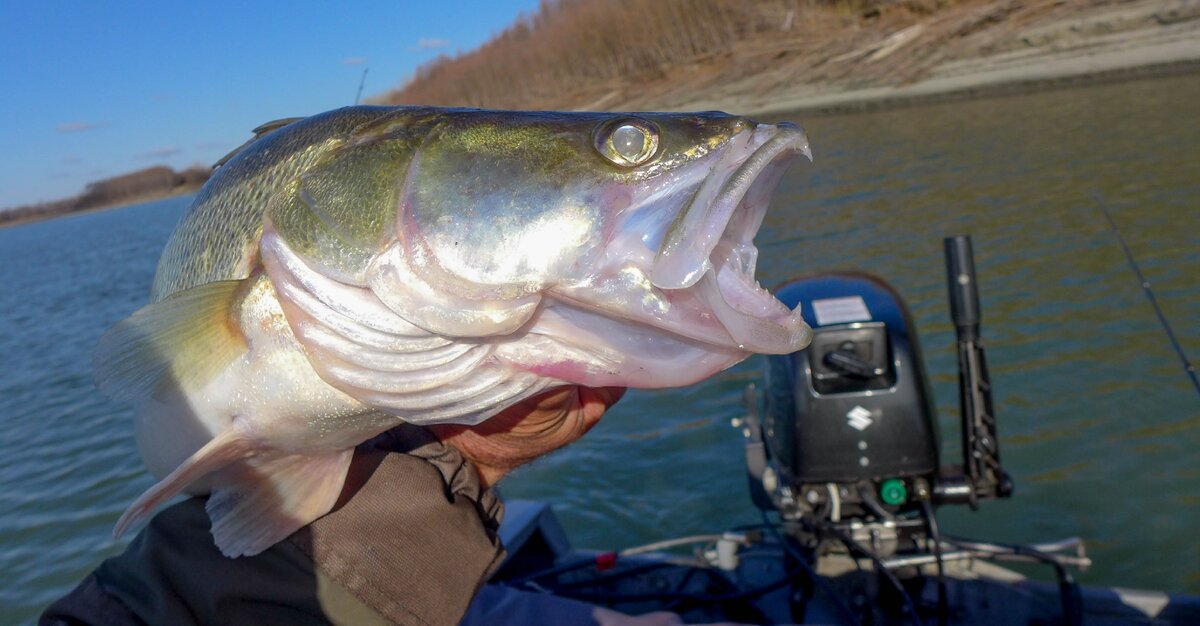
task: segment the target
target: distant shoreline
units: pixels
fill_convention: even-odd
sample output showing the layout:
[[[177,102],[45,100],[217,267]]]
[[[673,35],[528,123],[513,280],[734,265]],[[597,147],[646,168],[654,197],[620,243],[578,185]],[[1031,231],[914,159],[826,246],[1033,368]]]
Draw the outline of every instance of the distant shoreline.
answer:
[[[842,114],[974,99],[1019,95],[1036,92],[1200,73],[1200,25],[1196,25],[1191,41],[1180,41],[1169,44],[1138,45],[1112,50],[1091,50],[1084,55],[1051,52],[1039,56],[1036,62],[1020,68],[986,68],[977,72],[952,77],[927,79],[907,85],[880,87],[816,94],[801,88],[781,91],[773,103],[749,105],[745,112],[750,114],[769,115],[794,112],[824,115]]]
[[[157,166],[90,183],[83,193],[73,197],[11,208],[0,212],[0,228],[20,225],[77,214],[110,209],[172,197],[198,191],[211,174],[210,168],[195,167],[178,172],[164,166]]]
[[[109,204],[104,204],[85,208],[62,212],[34,215],[0,222],[0,229],[11,227],[26,225],[33,223],[71,216],[119,209],[134,205],[186,195],[197,192],[199,187],[183,189],[166,193],[153,193],[125,198]]]
[[[1081,74],[1071,74],[1054,77],[1039,77],[966,86],[960,88],[909,94],[905,93],[877,97],[855,98],[853,92],[847,92],[844,97],[827,101],[805,101],[761,108],[747,114],[773,116],[788,113],[820,115],[840,115],[969,100],[1015,96],[1048,91],[1171,77],[1200,73],[1200,59],[1127,67]]]

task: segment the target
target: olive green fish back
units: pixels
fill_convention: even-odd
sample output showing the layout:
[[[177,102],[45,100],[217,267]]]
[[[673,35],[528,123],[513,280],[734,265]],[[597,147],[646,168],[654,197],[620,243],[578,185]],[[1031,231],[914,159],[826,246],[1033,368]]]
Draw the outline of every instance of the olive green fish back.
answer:
[[[151,295],[154,302],[176,292],[217,281],[245,279],[257,265],[257,246],[269,206],[296,203],[303,175],[334,160],[335,156],[378,137],[405,127],[412,121],[418,126],[429,123],[431,119],[419,109],[403,109],[376,107],[349,107],[289,123],[267,124],[260,127],[264,132],[227,158],[200,192],[168,241],[160,260]],[[298,227],[305,222],[290,208],[288,222]],[[394,211],[394,207],[373,206],[376,211],[383,208]],[[404,146],[416,148],[410,138]],[[375,226],[385,226],[376,218]]]

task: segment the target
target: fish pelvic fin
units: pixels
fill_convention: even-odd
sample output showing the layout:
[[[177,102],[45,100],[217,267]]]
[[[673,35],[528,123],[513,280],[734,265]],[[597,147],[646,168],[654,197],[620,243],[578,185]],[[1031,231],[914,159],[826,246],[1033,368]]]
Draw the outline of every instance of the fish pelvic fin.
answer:
[[[257,450],[261,449],[261,445],[247,438],[233,429],[229,429],[214,438],[163,479],[154,485],[133,502],[118,520],[113,531],[114,539],[118,538],[132,525],[146,518],[157,508],[192,483],[234,463],[247,458]]]
[[[250,556],[260,553],[330,511],[336,503],[344,484],[353,454],[353,449],[286,455],[261,460],[255,459],[239,466],[229,481],[222,480],[222,486],[215,490],[205,506],[212,523],[212,533],[218,549],[227,557]]]
[[[151,395],[164,383],[171,379],[182,389],[205,383],[231,362],[247,350],[246,342],[236,325],[232,312],[245,280],[210,283],[174,293],[160,301],[148,305],[113,326],[101,337],[93,356],[93,368],[96,385],[106,395],[118,401],[136,402]]]
[[[125,511],[114,527],[113,536],[118,539],[127,529],[148,517],[160,506],[196,481],[212,475],[212,482],[217,483],[206,505],[214,540],[219,550],[227,557],[250,556],[260,553],[330,511],[338,500],[353,456],[353,449],[287,454],[272,450],[230,428],[208,443],[169,475],[146,491]]]

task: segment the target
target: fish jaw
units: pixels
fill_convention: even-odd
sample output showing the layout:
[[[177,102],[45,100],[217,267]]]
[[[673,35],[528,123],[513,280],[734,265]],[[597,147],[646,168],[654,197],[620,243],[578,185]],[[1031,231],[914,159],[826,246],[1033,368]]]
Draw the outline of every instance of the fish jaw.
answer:
[[[549,299],[518,340],[497,344],[495,354],[497,359],[516,369],[527,371],[546,378],[596,387],[609,386],[644,388],[664,388],[686,386],[700,381],[746,358],[749,354],[739,350],[719,347],[616,316],[591,310],[566,301]]]
[[[690,359],[699,364],[692,349],[702,347],[713,354],[694,378],[699,380],[754,353],[781,354],[801,349],[811,341],[811,329],[805,324],[799,310],[793,311],[758,285],[753,276],[758,252],[752,241],[763,220],[771,195],[789,165],[800,153],[811,158],[806,137],[797,125],[761,125],[738,134],[726,147],[694,165],[689,180],[681,180],[677,190],[633,200],[632,207],[614,229],[601,268],[588,280],[559,286],[550,291],[563,305],[602,313],[623,321],[626,331],[636,334],[646,327],[670,333],[678,344],[668,351],[679,356],[678,368]],[[661,339],[654,349],[663,355]],[[636,343],[627,343],[623,349],[636,349]],[[567,315],[565,319],[583,319],[577,315]]]

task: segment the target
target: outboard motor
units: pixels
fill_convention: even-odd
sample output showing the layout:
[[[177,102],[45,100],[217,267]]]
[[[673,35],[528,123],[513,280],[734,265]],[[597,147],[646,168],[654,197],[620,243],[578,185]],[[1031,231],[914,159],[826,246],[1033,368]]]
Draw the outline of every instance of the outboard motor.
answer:
[[[851,512],[846,506],[867,507],[865,512],[905,508],[910,491],[926,489],[938,470],[938,441],[934,412],[914,325],[899,295],[879,279],[864,273],[828,274],[794,282],[778,291],[778,297],[791,307],[799,305],[813,331],[813,343],[804,350],[767,360],[763,422],[768,455],[775,460],[780,483],[794,489],[811,505],[834,498],[841,501],[840,517]],[[854,487],[843,496],[827,494],[829,484]]]
[[[947,265],[952,314],[958,330],[962,400],[964,465],[944,467],[939,463],[939,437],[936,414],[913,321],[898,293],[880,279],[865,273],[833,273],[794,280],[777,291],[777,297],[790,306],[800,306],[807,323],[814,329],[811,345],[791,354],[767,357],[761,414],[756,391],[747,390],[747,457],[752,497],[761,510],[775,510],[810,529],[827,528],[846,537],[868,541],[879,556],[893,553],[926,531],[933,504],[976,503],[980,498],[1005,497],[1011,493],[1011,481],[1001,467],[983,349],[979,343],[979,310],[969,237],[946,239]]]

